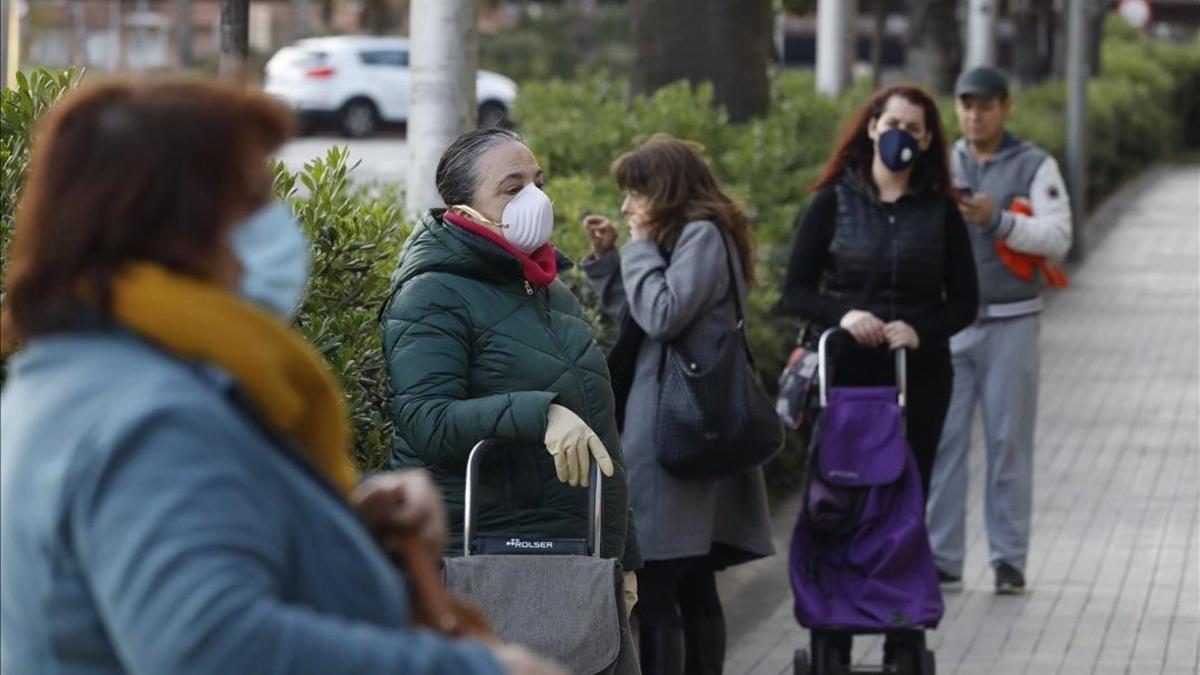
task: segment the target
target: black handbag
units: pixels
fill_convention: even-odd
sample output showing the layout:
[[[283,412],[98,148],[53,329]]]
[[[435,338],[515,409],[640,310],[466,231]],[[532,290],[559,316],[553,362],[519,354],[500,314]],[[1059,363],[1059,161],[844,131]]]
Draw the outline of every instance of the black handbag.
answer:
[[[681,478],[695,479],[727,476],[764,464],[780,450],[784,440],[784,433],[772,401],[765,391],[756,373],[744,330],[744,314],[730,248],[726,240],[726,262],[737,314],[737,325],[721,337],[716,360],[704,369],[684,351],[681,339],[665,343],[659,371],[659,395],[657,406],[656,457],[661,466],[671,474]]]

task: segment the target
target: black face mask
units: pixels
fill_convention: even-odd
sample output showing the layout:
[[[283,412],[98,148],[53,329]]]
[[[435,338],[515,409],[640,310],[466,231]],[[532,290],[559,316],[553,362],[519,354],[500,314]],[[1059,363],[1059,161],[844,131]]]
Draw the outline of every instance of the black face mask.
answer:
[[[911,166],[917,158],[920,152],[918,139],[910,133],[900,128],[893,128],[883,133],[878,140],[878,151],[881,160],[887,168],[894,172],[900,172]]]

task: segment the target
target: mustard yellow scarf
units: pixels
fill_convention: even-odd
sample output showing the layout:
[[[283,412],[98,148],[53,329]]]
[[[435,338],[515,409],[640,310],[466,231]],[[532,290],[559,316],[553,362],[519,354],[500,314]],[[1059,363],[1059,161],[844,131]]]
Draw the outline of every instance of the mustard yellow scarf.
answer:
[[[349,493],[357,478],[350,454],[350,431],[347,408],[341,388],[316,351],[304,339],[273,316],[216,285],[170,272],[160,266],[141,263],[127,265],[114,281],[112,308],[115,320],[184,359],[210,362],[229,372],[248,393],[263,421],[272,429],[298,444],[308,461],[344,493]]]

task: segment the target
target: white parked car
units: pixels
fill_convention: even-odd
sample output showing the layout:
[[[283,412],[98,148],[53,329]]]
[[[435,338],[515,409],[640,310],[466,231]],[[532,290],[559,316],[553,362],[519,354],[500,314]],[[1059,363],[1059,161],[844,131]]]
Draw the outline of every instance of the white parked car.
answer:
[[[398,123],[407,121],[409,102],[408,39],[394,37],[356,36],[337,36],[303,39],[281,49],[268,61],[265,71],[265,92],[282,100],[295,110],[305,128],[335,123],[348,137],[372,136],[381,122]],[[494,126],[505,123],[518,87],[511,79],[492,72],[479,70],[476,81],[479,126]]]

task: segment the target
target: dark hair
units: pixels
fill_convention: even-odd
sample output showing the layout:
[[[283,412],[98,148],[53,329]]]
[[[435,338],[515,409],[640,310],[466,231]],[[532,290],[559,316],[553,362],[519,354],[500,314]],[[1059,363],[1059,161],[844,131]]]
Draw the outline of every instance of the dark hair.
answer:
[[[854,171],[868,186],[873,184],[870,171],[875,151],[873,142],[867,133],[870,122],[881,117],[890,99],[900,97],[923,109],[925,129],[931,134],[931,143],[927,150],[919,154],[913,165],[909,179],[909,188],[916,195],[940,194],[950,195],[951,183],[947,154],[947,144],[936,103],[922,88],[909,85],[893,85],[875,92],[866,104],[856,111],[847,122],[820,175],[810,188],[816,190],[835,184],[847,169]]]
[[[105,83],[86,86],[74,92],[48,112],[38,128],[17,218],[2,313],[4,346],[10,347],[35,335],[56,330],[78,318],[82,301],[90,303],[103,319],[109,315],[112,280],[128,260],[149,261],[189,276],[208,277],[220,238],[231,219],[270,200],[271,184],[267,155],[291,135],[293,124],[290,114],[267,96],[230,85],[195,81],[168,80],[148,83]]]
[[[665,134],[656,134],[637,145],[634,150],[624,153],[612,163],[611,172],[620,188],[644,195],[650,202],[651,237],[661,248],[673,247],[683,226],[692,221],[710,220],[732,236],[737,247],[746,281],[753,284],[755,277],[755,244],[751,222],[744,209],[721,188],[702,156],[703,146],[695,142],[677,139]]]
[[[455,139],[442,155],[438,163],[435,174],[436,187],[444,203],[448,206],[463,204],[470,205],[480,181],[477,168],[479,157],[490,148],[505,142],[514,141],[524,144],[522,137],[513,131],[501,128],[483,128],[466,132]]]

